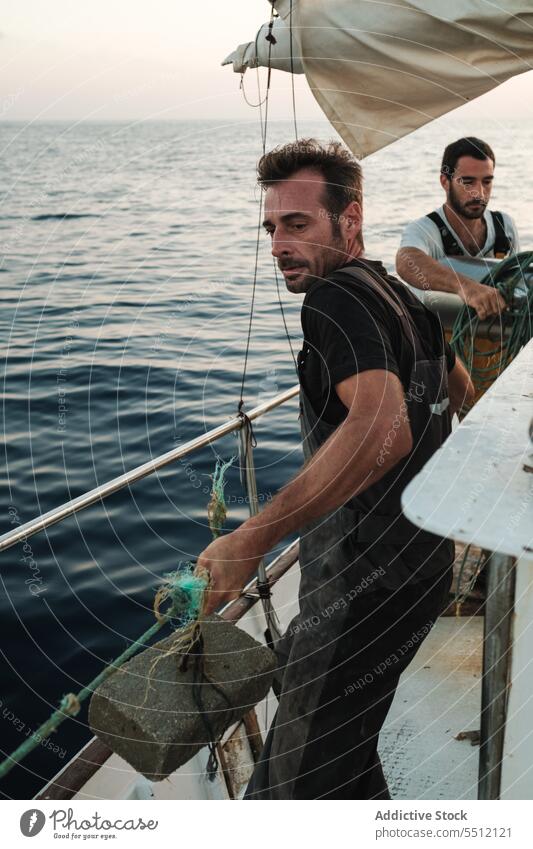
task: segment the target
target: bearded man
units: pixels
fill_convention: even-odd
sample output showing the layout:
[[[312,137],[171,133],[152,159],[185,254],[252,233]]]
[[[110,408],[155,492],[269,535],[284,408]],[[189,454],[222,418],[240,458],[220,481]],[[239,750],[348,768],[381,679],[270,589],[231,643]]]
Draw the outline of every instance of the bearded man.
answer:
[[[277,644],[279,705],[245,799],[390,799],[377,748],[379,732],[391,705],[399,678],[446,604],[452,576],[453,542],[416,528],[402,513],[400,494],[450,432],[450,416],[473,390],[466,371],[445,342],[439,321],[401,282],[389,276],[381,262],[364,257],[361,166],[338,141],[324,145],[308,138],[265,153],[258,165],[258,180],[265,193],[265,229],[289,292],[304,295],[302,309],[303,345],[299,355],[300,417],[305,465],[259,514],[210,544],[197,560],[212,575],[206,612],[238,596],[267,552],[295,530],[300,530],[300,611]]]
[[[481,320],[500,314],[506,307],[505,301],[497,290],[476,281],[464,274],[460,274],[438,261],[447,256],[462,256],[480,258],[502,258],[519,250],[519,240],[514,220],[506,213],[488,210],[494,179],[495,155],[487,143],[474,137],[464,137],[448,145],[444,152],[441,165],[440,181],[447,198],[443,206],[427,215],[410,223],[404,230],[396,260],[396,272],[409,284],[419,289],[456,293],[465,303],[474,308]]]

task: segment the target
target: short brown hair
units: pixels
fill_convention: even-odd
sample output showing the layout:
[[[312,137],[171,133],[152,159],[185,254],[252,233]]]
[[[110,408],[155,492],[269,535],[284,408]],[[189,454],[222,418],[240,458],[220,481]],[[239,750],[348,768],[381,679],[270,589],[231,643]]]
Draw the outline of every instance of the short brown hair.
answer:
[[[493,151],[487,143],[475,137],[463,137],[445,147],[441,165],[441,173],[450,180],[452,179],[459,159],[464,156],[469,156],[482,161],[490,158],[495,166],[495,156]]]
[[[362,205],[362,170],[360,164],[347,148],[337,141],[322,144],[314,138],[307,138],[277,147],[262,156],[257,167],[258,182],[264,190],[270,185],[287,180],[298,171],[305,168],[315,169],[323,176],[326,186],[326,195],[324,199],[324,205],[335,221],[349,204],[354,201]]]

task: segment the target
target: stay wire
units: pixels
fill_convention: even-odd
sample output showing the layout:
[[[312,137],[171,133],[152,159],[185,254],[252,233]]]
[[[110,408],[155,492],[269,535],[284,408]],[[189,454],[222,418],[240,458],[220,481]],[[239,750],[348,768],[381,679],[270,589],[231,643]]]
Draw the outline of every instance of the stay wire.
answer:
[[[240,397],[238,405],[238,415],[243,417],[244,396],[244,392],[250,347],[256,295],[260,239],[262,222],[263,206],[263,197],[261,192],[259,199],[259,213],[257,226],[255,255],[252,288],[252,294],[249,317],[247,337],[240,390]],[[272,32],[274,17],[274,10],[272,7],[271,17],[269,25],[269,35],[266,39],[269,41],[267,82],[265,98],[265,107],[264,124],[262,118],[262,112],[260,112],[263,155],[266,151],[266,145],[268,118],[268,109],[271,79],[271,56],[272,44],[276,42]],[[258,100],[261,101],[260,95]]]
[[[294,65],[293,42],[293,0],[290,0],[289,15],[289,28],[290,50],[290,67],[291,81],[292,99],[293,119],[294,125],[295,141],[298,141],[298,133],[296,113],[295,83],[294,80]]]
[[[246,346],[243,367],[237,415],[241,418],[244,432],[244,461],[246,468],[248,464],[248,451],[257,444],[250,419],[243,410],[244,402],[244,392],[250,348],[257,285],[260,239],[262,226],[263,208],[263,197],[261,189],[259,200],[259,212],[257,226],[251,301]],[[274,9],[272,5],[268,34],[266,38],[269,43],[268,56],[268,65],[265,98],[261,97],[260,76],[257,72],[258,99],[257,106],[259,110],[263,156],[266,150],[269,110],[269,100],[271,81],[271,55],[272,47],[276,40],[272,32],[275,15]],[[268,645],[273,645],[273,638],[280,636],[279,624],[271,600],[271,590],[266,575],[264,564],[262,561],[258,569],[258,591],[263,608],[267,625],[266,637]]]
[[[271,72],[272,74],[271,60],[272,46],[277,42],[272,32],[274,21],[274,9],[272,6],[271,17],[269,23],[269,32],[266,38],[269,43],[267,66],[267,78],[265,100],[265,104],[264,131],[262,135],[263,139],[263,154],[266,154],[266,142],[268,118],[269,100],[271,81]]]
[[[282,318],[286,336],[288,342],[296,373],[298,376],[298,367],[288,327],[284,308],[281,296],[281,293],[277,271],[276,262],[273,257],[273,263],[278,301]]]

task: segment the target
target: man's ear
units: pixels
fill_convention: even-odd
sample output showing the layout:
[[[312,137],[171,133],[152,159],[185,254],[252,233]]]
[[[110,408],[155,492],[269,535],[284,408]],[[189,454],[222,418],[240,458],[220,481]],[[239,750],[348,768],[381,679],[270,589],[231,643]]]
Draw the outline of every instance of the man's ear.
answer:
[[[440,182],[442,187],[447,194],[448,192],[449,184],[450,180],[449,179],[446,175],[441,173],[440,176]]]
[[[339,218],[341,222],[345,227],[348,234],[354,229],[359,230],[362,226],[362,209],[360,204],[353,200],[345,209]]]

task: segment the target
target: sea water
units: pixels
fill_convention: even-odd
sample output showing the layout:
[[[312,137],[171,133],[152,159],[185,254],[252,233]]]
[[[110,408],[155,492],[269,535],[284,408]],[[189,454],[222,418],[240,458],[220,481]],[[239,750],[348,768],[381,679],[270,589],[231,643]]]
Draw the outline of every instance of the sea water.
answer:
[[[0,478],[0,531],[4,533],[227,420],[237,411],[249,322],[259,206],[254,167],[262,148],[256,117],[251,123],[180,122],[0,124],[1,176],[0,259],[1,337],[4,355],[3,416],[4,461]],[[159,577],[195,557],[210,540],[206,510],[217,455],[227,460],[238,452],[232,435],[0,554],[2,585],[2,690],[0,694],[0,748],[11,752],[49,716],[65,693],[77,691],[153,622],[152,604]],[[514,215],[524,248],[533,248],[533,223],[526,188],[533,126],[516,123],[502,133],[497,121],[466,127],[449,118],[424,129],[369,158],[365,164],[365,253],[392,268],[403,226],[443,202],[437,173],[443,145],[466,132],[486,137],[497,152],[494,206]],[[267,237],[261,233],[251,346],[243,395],[247,409],[296,383],[292,355],[300,346],[299,297],[287,293],[280,275],[280,292],[291,339],[286,339]],[[294,400],[255,423],[259,502],[266,503],[301,464],[297,404]],[[85,709],[53,735],[53,746],[42,745],[1,783],[6,797],[29,798],[90,738]],[[228,473],[228,528],[234,527],[248,514],[236,467]],[[270,125],[267,146],[293,139],[290,122]],[[300,135],[335,136],[325,122],[300,123]]]

